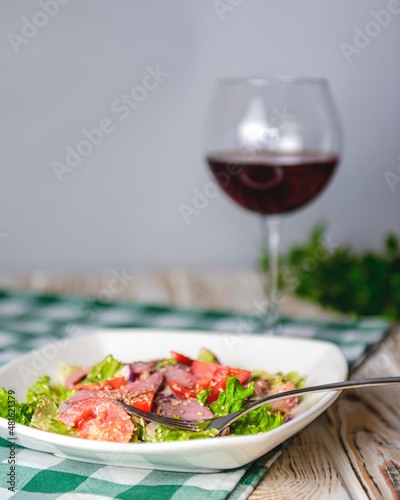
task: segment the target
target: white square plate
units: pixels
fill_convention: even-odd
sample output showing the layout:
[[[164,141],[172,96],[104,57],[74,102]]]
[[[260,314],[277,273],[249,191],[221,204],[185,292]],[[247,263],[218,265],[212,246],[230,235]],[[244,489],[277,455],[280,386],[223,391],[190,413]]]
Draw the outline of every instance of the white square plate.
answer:
[[[287,372],[296,371],[307,378],[306,386],[346,380],[347,374],[347,362],[341,350],[333,344],[321,341],[299,338],[228,334],[202,332],[144,329],[119,330],[102,330],[86,335],[55,342],[21,357],[0,368],[0,386],[15,390],[17,398],[22,403],[27,389],[39,376],[47,374],[54,380],[59,381],[59,362],[80,366],[89,366],[98,362],[110,353],[119,360],[126,362],[167,357],[171,349],[196,358],[202,346],[212,350],[224,364],[249,370],[264,370],[270,372]],[[29,449],[52,453],[59,457],[88,462],[140,468],[181,471],[210,472],[242,466],[258,458],[306,426],[332,404],[339,394],[330,392],[304,396],[299,406],[294,419],[277,428],[263,434],[160,443],[116,443],[93,441],[55,434],[16,424],[17,443]],[[6,439],[9,437],[6,419],[0,418],[0,436]]]

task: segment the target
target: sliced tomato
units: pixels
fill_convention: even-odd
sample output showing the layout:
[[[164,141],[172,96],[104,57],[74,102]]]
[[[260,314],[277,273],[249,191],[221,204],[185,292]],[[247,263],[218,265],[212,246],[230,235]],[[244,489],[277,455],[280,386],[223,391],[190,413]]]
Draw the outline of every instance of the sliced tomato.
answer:
[[[108,399],[95,397],[82,400],[73,404],[60,415],[59,419],[63,424],[76,429],[78,437],[87,439],[103,441],[124,442],[129,442],[134,428],[132,421],[127,412],[120,407],[115,401]]]
[[[78,384],[72,387],[72,389],[77,390],[94,390],[113,389],[117,389],[124,385],[125,385],[125,379],[122,375],[121,377],[117,377],[106,381],[102,381],[98,383]]]
[[[197,396],[197,393],[195,388],[185,387],[181,386],[176,380],[171,380],[173,381],[168,381],[168,384],[170,388],[171,388],[175,395],[183,399],[194,398],[194,400]]]
[[[229,373],[229,376],[232,376],[230,377],[237,375],[237,378],[242,384],[250,377],[251,373],[250,371],[244,370],[236,370],[230,369],[233,371]]]
[[[132,396],[128,396],[123,399],[128,404],[136,408],[147,412],[151,412],[155,391],[148,391]]]
[[[212,389],[207,399],[207,403],[211,403],[216,402],[218,398],[220,393],[221,392],[226,389],[227,380],[226,376],[222,378],[215,378],[210,380],[209,387],[210,388]]]
[[[205,379],[210,379],[217,376],[222,377],[227,377],[229,371],[227,366],[210,363],[198,361],[194,361],[192,367],[192,371],[198,380]]]
[[[120,376],[122,377],[116,377],[107,381],[105,381],[105,387],[103,388],[117,389],[125,385],[126,381],[124,376]]]
[[[176,380],[168,381],[168,384],[176,396],[183,399],[187,399],[191,398],[196,399],[198,393],[208,389],[212,389],[207,399],[207,402],[210,403],[214,402],[218,399],[220,392],[226,389],[227,378],[221,377],[222,378],[205,379],[196,382],[195,387],[182,387]]]
[[[191,366],[193,362],[193,360],[192,359],[182,354],[172,351],[171,352],[171,358],[178,362],[179,363],[186,364],[184,365]]]
[[[207,403],[213,402],[218,399],[220,391],[226,388],[227,378],[215,378],[213,379],[204,379],[197,381],[194,387],[184,387],[179,384],[176,380],[168,381],[168,384],[176,396],[177,396],[183,399],[187,399],[191,398],[195,399],[197,398],[197,394],[205,390],[212,389],[207,399]]]
[[[201,392],[210,388],[210,381],[213,379],[200,379],[202,380],[197,380],[195,384],[196,392]]]
[[[192,370],[197,379],[207,379],[237,376],[238,380],[243,384],[247,379],[250,376],[251,372],[246,370],[236,369],[223,365],[198,361],[193,361]]]

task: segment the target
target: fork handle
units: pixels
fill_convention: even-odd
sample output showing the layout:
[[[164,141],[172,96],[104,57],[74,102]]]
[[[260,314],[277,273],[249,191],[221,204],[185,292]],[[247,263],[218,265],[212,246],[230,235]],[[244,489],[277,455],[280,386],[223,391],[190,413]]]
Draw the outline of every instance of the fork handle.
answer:
[[[330,391],[337,391],[351,389],[357,387],[359,388],[397,384],[400,384],[400,377],[385,377],[381,378],[376,378],[355,380],[338,382],[302,388],[267,396],[249,405],[249,406],[246,410],[221,417],[218,419],[219,423],[218,428],[221,432],[226,427],[242,416],[259,407],[269,402],[288,398],[305,394]],[[209,428],[213,428],[213,424],[210,424]]]
[[[346,381],[324,384],[315,386],[305,387],[268,396],[265,397],[260,400],[255,402],[250,405],[246,412],[259,407],[273,400],[285,399],[289,397],[298,396],[303,394],[330,391],[336,391],[350,389],[356,387],[360,388],[365,387],[380,386],[400,383],[400,376],[398,377],[388,377],[367,379],[363,379]]]

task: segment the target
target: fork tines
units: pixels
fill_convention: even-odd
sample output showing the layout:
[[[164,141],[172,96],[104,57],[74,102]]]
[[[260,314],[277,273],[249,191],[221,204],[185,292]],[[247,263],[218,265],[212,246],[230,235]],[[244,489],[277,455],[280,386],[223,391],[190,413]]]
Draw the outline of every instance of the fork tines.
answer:
[[[199,431],[199,426],[195,422],[167,417],[152,413],[147,414],[151,416],[147,418],[167,427],[172,427],[177,428],[182,430],[195,431]]]
[[[146,420],[158,423],[167,427],[178,428],[176,429],[191,431],[196,431],[200,430],[199,426],[193,421],[190,421],[167,417],[157,414],[150,412],[146,412],[129,405],[122,400],[117,399],[116,402],[124,409],[129,413]]]

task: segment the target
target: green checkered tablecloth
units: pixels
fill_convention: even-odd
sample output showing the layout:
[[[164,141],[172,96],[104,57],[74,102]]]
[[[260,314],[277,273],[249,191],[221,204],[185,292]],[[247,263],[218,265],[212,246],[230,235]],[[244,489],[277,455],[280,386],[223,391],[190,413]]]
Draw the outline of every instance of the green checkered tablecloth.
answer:
[[[8,442],[0,439],[0,499],[23,499],[102,500],[116,498],[120,499],[195,500],[241,500],[248,497],[264,474],[286,446],[282,445],[252,464],[232,471],[209,474],[196,474],[125,468],[70,461],[48,454],[17,447],[16,468],[16,493],[8,492],[7,475],[11,469],[7,461],[9,454]],[[230,313],[118,302],[103,302],[76,297],[9,291],[0,291],[0,363],[6,362],[23,353],[39,347],[58,338],[78,334],[90,328],[116,328],[139,327],[212,330],[224,332],[244,333],[257,326],[257,318],[249,316]],[[282,322],[283,334],[327,340],[338,344],[343,350],[348,360],[350,367],[368,353],[370,349],[384,337],[389,325],[387,321],[380,319],[370,319],[337,324],[315,321],[302,321],[285,318]]]

